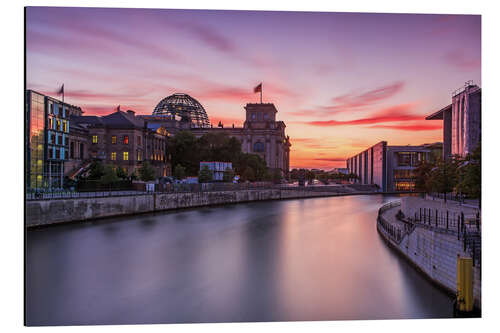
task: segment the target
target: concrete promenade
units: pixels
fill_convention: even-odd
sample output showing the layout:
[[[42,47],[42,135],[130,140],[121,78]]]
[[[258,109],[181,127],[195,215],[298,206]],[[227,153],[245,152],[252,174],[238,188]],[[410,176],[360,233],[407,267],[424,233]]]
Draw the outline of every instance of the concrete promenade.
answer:
[[[481,308],[481,265],[480,254],[474,253],[470,242],[472,238],[478,240],[480,245],[480,230],[476,232],[475,225],[467,226],[468,235],[462,233],[448,222],[448,229],[439,219],[435,224],[433,218],[429,218],[429,222],[419,222],[403,216],[415,216],[416,211],[420,208],[427,208],[431,205],[431,211],[439,211],[447,210],[457,215],[459,214],[460,207],[451,205],[447,207],[444,203],[430,202],[421,198],[403,197],[400,202],[394,202],[383,206],[379,211],[377,222],[377,230],[387,243],[406,258],[412,264],[432,281],[451,294],[456,294],[457,256],[474,258],[473,281],[474,302],[477,308]],[[474,209],[466,207],[461,207],[471,209],[466,211],[464,215],[475,215]],[[398,219],[397,215],[400,209],[404,215]]]
[[[334,196],[373,194],[378,194],[368,189],[364,191],[345,190],[340,186],[338,191],[332,188],[307,189],[295,187],[288,188],[275,188],[225,191],[189,192],[167,193],[143,193],[131,195],[127,195],[100,197],[59,198],[51,200],[44,199],[40,200],[30,200],[26,202],[26,226],[28,227],[70,222],[84,221],[96,219],[162,211],[206,206],[268,200],[277,200]]]

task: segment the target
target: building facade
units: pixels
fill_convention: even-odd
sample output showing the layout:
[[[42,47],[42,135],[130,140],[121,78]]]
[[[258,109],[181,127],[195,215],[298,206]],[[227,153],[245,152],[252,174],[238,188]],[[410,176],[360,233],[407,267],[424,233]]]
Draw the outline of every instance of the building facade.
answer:
[[[381,141],[373,146],[347,159],[346,163],[348,171],[358,176],[357,182],[361,184],[376,184],[384,192],[413,191],[415,186],[414,174],[414,170],[420,162],[433,160],[436,156],[441,154],[442,145],[440,143],[430,144],[426,144],[419,146],[388,146],[386,141]]]
[[[472,152],[481,140],[481,88],[469,81],[467,81],[464,87],[453,92],[451,104],[448,105],[430,115],[425,118],[427,120],[443,120],[443,158],[446,159],[453,155],[457,155],[463,157]]]
[[[226,127],[222,124],[216,127],[209,125],[205,110],[201,104],[189,95],[183,94],[174,94],[163,99],[155,108],[151,116],[138,116],[149,123],[163,126],[170,132],[174,134],[182,130],[188,130],[198,137],[211,133],[223,133],[231,137],[237,138],[241,143],[243,152],[257,154],[263,158],[270,169],[279,170],[284,177],[288,177],[290,164],[290,139],[285,133],[285,122],[276,120],[277,108],[271,103],[249,103],[244,107],[246,117],[243,127]]]
[[[82,162],[98,160],[103,163],[122,168],[129,175],[134,174],[138,175],[138,170],[144,161],[148,161],[155,169],[157,177],[171,175],[170,157],[167,151],[167,141],[170,134],[162,126],[154,129],[149,128],[147,122],[136,116],[134,111],[130,110],[126,112],[119,110],[103,117],[91,116],[72,117],[75,128],[87,134],[81,136],[82,139],[87,137],[87,143],[80,142],[80,147],[72,160],[76,160],[74,170],[67,170],[67,174],[73,177],[77,175],[77,171],[81,169]],[[78,146],[79,133],[75,132],[71,134],[75,141],[75,147]]]
[[[32,90],[27,90],[25,94],[25,122],[26,126],[25,133],[25,139],[26,183],[29,190],[50,189],[58,189],[63,187],[65,164],[68,160],[70,155],[69,148],[69,136],[71,125],[70,116],[80,116],[82,112],[81,108],[39,93]]]

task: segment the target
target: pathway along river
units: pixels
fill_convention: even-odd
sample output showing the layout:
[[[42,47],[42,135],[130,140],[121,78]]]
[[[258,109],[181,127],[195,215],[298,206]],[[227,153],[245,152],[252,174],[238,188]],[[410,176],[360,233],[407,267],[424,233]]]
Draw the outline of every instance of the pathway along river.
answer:
[[[27,325],[133,324],[149,323],[327,320],[421,318],[452,317],[452,299],[430,283],[386,245],[375,229],[377,210],[385,202],[395,200],[394,196],[371,195],[260,202],[194,209],[104,220],[90,223],[52,226],[27,230],[26,317]]]

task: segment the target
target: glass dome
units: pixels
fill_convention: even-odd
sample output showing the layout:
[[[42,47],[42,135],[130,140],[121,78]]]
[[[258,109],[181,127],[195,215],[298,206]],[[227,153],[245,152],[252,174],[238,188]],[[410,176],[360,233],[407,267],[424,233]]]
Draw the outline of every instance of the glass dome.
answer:
[[[186,94],[176,93],[161,100],[154,109],[152,115],[155,116],[164,116],[184,122],[190,122],[192,127],[199,128],[210,128],[210,122],[207,114],[203,106],[194,98]]]

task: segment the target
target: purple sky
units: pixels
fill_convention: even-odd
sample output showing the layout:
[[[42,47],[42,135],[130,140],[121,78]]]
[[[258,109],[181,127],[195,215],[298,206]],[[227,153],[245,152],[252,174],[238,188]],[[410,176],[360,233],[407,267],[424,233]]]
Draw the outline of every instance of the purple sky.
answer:
[[[241,125],[244,119],[244,105],[248,102],[258,102],[259,95],[252,93],[253,87],[262,81],[264,102],[274,102],[278,109],[278,118],[285,121],[292,142],[291,167],[345,167],[345,158],[381,140],[394,144],[420,144],[442,140],[440,122],[422,120],[426,115],[450,103],[452,92],[470,79],[481,86],[481,17],[476,15],[438,15],[283,12],[79,8],[28,7],[26,19],[27,88],[54,95],[61,84],[65,84],[67,102],[81,106],[89,114],[107,114],[119,105],[133,109],[142,114],[149,114],[162,98],[175,92],[185,92],[200,100],[214,124],[221,120],[227,125]]]

